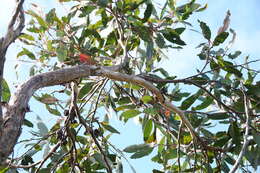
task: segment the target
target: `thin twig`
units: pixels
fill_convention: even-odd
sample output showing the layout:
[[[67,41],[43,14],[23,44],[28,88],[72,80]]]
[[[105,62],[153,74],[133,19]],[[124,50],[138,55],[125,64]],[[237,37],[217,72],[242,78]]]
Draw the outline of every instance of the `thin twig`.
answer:
[[[182,120],[179,126],[178,137],[178,146],[177,150],[178,164],[178,172],[181,173],[181,168],[180,153],[180,148],[181,142],[180,141],[182,129],[182,124],[183,126],[182,122]]]
[[[250,101],[249,101],[247,96],[245,92],[245,88],[243,84],[242,83],[241,81],[241,90],[243,94],[244,98],[244,105],[246,118],[245,129],[244,139],[242,148],[237,159],[236,160],[236,161],[232,168],[229,172],[230,173],[235,173],[239,166],[243,156],[244,156],[244,155],[246,151],[246,149],[250,140],[248,139],[249,135],[250,117],[249,113],[250,105]]]

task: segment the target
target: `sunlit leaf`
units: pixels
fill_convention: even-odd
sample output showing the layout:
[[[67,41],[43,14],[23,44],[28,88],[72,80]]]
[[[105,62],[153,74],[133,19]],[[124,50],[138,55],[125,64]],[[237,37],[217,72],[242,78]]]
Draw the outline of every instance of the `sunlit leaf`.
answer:
[[[223,32],[218,35],[217,36],[214,40],[213,42],[213,46],[218,46],[219,45],[225,41],[229,34],[228,32]]]
[[[2,79],[2,101],[4,102],[8,102],[10,99],[11,95],[9,87],[5,79]]]

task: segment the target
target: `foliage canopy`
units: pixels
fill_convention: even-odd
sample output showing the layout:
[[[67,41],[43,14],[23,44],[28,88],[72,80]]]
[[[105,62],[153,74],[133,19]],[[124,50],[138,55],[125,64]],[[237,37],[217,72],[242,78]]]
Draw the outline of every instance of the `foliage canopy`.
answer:
[[[200,25],[202,42],[197,47],[200,52],[193,58],[199,58],[203,64],[202,68],[197,70],[196,74],[183,78],[171,74],[157,64],[166,58],[165,52],[174,49],[183,49],[186,44],[181,35],[194,27],[187,21],[192,14],[205,10],[208,5],[200,5],[194,0],[180,6],[172,0],[165,1],[162,6],[151,0],[126,0],[122,1],[102,0],[81,1],[77,0],[59,0],[59,2],[71,5],[70,11],[62,16],[57,15],[56,10],[52,9],[45,14],[34,4],[35,9],[25,10],[27,16],[30,20],[24,31],[19,37],[24,46],[16,57],[38,63],[30,67],[30,75],[34,76],[46,72],[80,65],[95,66],[96,71],[102,68],[120,66],[115,75],[123,74],[127,78],[117,78],[110,75],[93,75],[61,84],[61,90],[48,93],[38,92],[34,93],[33,98],[44,104],[51,115],[57,116],[57,121],[51,128],[38,117],[37,125],[26,118],[23,125],[32,128],[32,133],[34,140],[23,140],[19,142],[25,144],[27,151],[20,156],[12,159],[10,165],[1,171],[13,172],[23,170],[34,172],[110,172],[114,170],[119,173],[126,167],[121,163],[126,157],[125,153],[131,153],[130,159],[136,159],[150,155],[152,161],[161,165],[161,169],[154,169],[153,173],[170,172],[229,172],[241,154],[243,158],[239,163],[239,169],[247,171],[260,165],[260,126],[259,121],[260,103],[260,82],[256,80],[259,71],[250,68],[250,64],[259,60],[250,61],[247,56],[242,64],[236,64],[234,60],[241,58],[241,52],[229,49],[235,40],[235,31],[228,28],[230,12],[228,12],[223,24],[218,33],[213,33],[205,21],[199,21],[193,25]],[[132,144],[121,151],[109,141],[112,134],[120,134],[120,130],[113,126],[110,121],[111,112],[126,124],[130,119],[137,118],[143,132],[143,140],[138,144]],[[11,95],[8,85],[3,79],[2,101],[9,102]],[[143,79],[158,90],[163,99],[143,84]],[[179,106],[177,111],[164,104],[164,100]],[[43,158],[40,159],[34,155],[43,151]],[[188,92],[182,89],[187,86],[193,88]],[[186,117],[191,126],[184,120],[181,113]],[[135,172],[134,165],[130,165],[131,169]],[[225,128],[218,128],[219,124]]]

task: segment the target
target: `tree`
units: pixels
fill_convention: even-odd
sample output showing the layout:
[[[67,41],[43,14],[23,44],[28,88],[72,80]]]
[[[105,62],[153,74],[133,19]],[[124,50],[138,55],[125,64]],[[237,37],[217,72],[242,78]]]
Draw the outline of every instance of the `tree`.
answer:
[[[207,6],[200,5],[193,0],[180,6],[176,5],[175,1],[166,1],[160,8],[156,2],[145,0],[122,1],[102,0],[83,1],[73,0],[58,0],[72,6],[70,12],[61,17],[57,15],[55,9],[43,14],[36,10],[22,10],[24,0],[17,0],[17,7],[9,25],[7,35],[0,40],[0,78],[1,82],[0,137],[0,160],[2,172],[9,172],[23,170],[33,172],[123,172],[122,160],[126,153],[132,153],[131,158],[136,159],[149,155],[156,150],[151,160],[162,165],[161,170],[153,169],[154,173],[167,172],[235,172],[238,168],[249,172],[252,168],[256,169],[260,162],[259,152],[260,138],[259,113],[260,109],[258,71],[249,67],[253,63],[259,61],[246,59],[243,64],[235,64],[233,59],[240,58],[241,52],[229,50],[236,37],[235,30],[228,30],[230,19],[230,12],[228,11],[222,25],[214,38],[209,27],[204,21],[198,21],[204,41],[197,47],[201,50],[197,57],[205,64],[196,74],[181,79],[168,73],[165,69],[156,64],[165,58],[165,51],[173,49],[181,49],[187,44],[180,38],[184,31],[192,27],[187,20],[193,13],[203,11]],[[17,88],[16,93],[11,93],[7,83],[3,78],[6,50],[16,39],[25,46],[16,57],[27,56],[28,60],[40,63],[40,66],[33,65],[30,70],[31,78]],[[34,139],[18,141],[26,144],[28,151],[16,158],[11,157],[24,125],[31,128],[36,124],[24,115],[31,110],[28,104],[31,97],[44,104],[49,113],[59,118],[53,127],[49,128],[42,122],[37,123],[38,131],[33,132]],[[104,110],[111,109],[124,123],[137,116],[143,132],[142,144],[133,144],[121,151],[109,141],[110,136],[121,131],[111,125],[109,117]],[[38,92],[40,88],[59,85],[59,91],[54,90],[51,94]],[[224,125],[227,129],[212,129],[213,123]],[[30,20],[24,31],[24,12]],[[187,86],[191,88],[190,92],[183,92],[182,88]],[[33,157],[40,152],[44,152],[43,158]],[[98,116],[98,110],[104,113]],[[133,165],[131,170],[135,172]]]

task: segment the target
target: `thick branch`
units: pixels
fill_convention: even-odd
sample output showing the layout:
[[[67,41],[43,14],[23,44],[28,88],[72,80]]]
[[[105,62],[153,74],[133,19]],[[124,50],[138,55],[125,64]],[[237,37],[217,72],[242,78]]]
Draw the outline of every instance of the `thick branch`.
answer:
[[[151,91],[155,96],[161,105],[172,111],[177,113],[180,116],[183,123],[189,130],[192,136],[196,138],[197,136],[192,126],[186,117],[183,111],[176,107],[171,103],[165,100],[159,89],[144,79],[134,75],[129,75],[118,72],[113,71],[114,68],[106,67],[102,67],[83,65],[73,67],[45,73],[34,76],[22,85],[21,85],[17,91],[12,97],[10,102],[9,107],[4,117],[3,132],[0,137],[0,163],[3,163],[11,153],[19,137],[21,132],[21,128],[24,118],[25,114],[28,109],[28,104],[29,100],[36,90],[40,88],[67,83],[75,79],[83,77],[94,76],[101,76],[106,77],[113,80],[119,81],[123,81],[132,83],[137,84]]]
[[[17,0],[17,5],[13,16],[8,26],[7,34],[2,38],[0,38],[0,102],[2,99],[2,84],[4,68],[6,52],[10,44],[16,40],[17,38],[21,33],[24,27],[25,18],[24,17],[23,7],[24,0]],[[0,133],[1,135],[3,119],[2,111],[2,107],[0,104]],[[14,26],[17,22],[17,26],[15,29]]]

